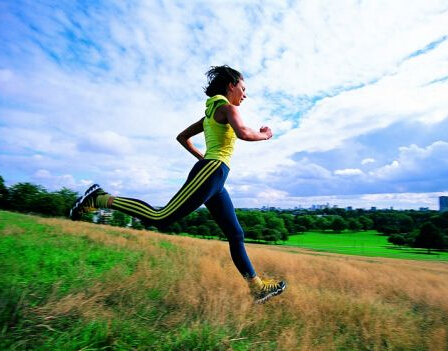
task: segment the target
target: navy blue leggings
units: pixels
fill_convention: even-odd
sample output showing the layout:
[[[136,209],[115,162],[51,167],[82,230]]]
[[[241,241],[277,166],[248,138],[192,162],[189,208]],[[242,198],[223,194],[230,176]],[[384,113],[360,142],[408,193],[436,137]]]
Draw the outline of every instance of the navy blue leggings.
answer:
[[[257,276],[247,254],[244,243],[244,233],[236,216],[233,204],[224,185],[230,169],[222,162],[217,160],[200,160],[194,166],[190,172],[186,182],[165,207],[156,209],[142,200],[120,197],[115,197],[111,208],[118,210],[140,219],[146,224],[162,228],[187,215],[204,204],[207,208],[218,225],[228,239],[232,260],[244,278]]]

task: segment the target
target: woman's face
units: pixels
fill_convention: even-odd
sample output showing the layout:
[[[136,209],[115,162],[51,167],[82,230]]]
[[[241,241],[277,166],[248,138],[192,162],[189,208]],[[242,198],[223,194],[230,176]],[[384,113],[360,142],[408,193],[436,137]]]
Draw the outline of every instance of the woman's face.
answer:
[[[234,85],[230,83],[229,85],[229,89],[228,93],[229,97],[229,102],[235,106],[239,106],[246,97],[245,90],[246,90],[244,80],[240,79],[236,85]]]

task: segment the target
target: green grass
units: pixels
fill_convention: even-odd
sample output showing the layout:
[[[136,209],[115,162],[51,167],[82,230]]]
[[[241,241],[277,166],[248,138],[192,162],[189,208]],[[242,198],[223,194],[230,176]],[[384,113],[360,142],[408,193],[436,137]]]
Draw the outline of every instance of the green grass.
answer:
[[[51,299],[59,298],[82,291],[105,279],[106,274],[114,270],[121,276],[131,275],[142,253],[107,246],[94,242],[86,236],[72,236],[57,232],[55,228],[37,223],[36,217],[0,211],[0,343],[0,349],[5,349],[12,345],[21,345],[24,341],[22,337],[22,332],[29,329],[36,321],[25,312],[43,305]],[[75,328],[82,328],[84,333],[90,333],[89,326],[79,326]],[[41,331],[32,329],[34,333],[46,333],[45,327],[41,327]]]
[[[268,248],[250,247],[251,253],[261,271],[274,270],[274,275],[285,274],[289,280],[288,290],[274,303],[253,307],[242,280],[231,263],[226,245],[211,241],[198,241],[185,238],[63,220],[43,219],[38,217],[0,211],[0,350],[98,350],[241,350],[298,350],[302,344],[306,350],[429,350],[436,337],[443,350],[446,345],[448,307],[444,307],[446,274],[442,266],[431,272],[420,272],[420,265],[435,266],[440,264],[416,262],[417,269],[395,270],[395,263],[377,265],[344,258],[302,254],[293,255]],[[384,237],[372,232],[362,233],[310,233],[290,237],[289,245],[341,253],[385,256],[387,252],[405,252],[391,248]],[[389,277],[414,277],[396,282]],[[385,288],[379,288],[369,282],[374,279]],[[412,283],[416,279],[415,288],[402,285]],[[420,252],[409,254],[428,258]],[[418,292],[422,286],[426,289],[424,294]],[[368,274],[370,278],[363,280],[363,274]]]
[[[154,241],[156,255],[152,255],[134,248],[130,249],[92,239],[92,235],[76,235],[65,233],[63,228],[39,223],[39,217],[0,211],[0,350],[50,350],[54,351],[99,350],[225,350],[223,346],[217,347],[228,334],[236,333],[227,326],[218,327],[205,320],[200,323],[192,322],[188,319],[173,327],[165,321],[177,313],[174,303],[164,301],[167,284],[173,284],[170,280],[177,280],[183,272],[183,267],[173,267],[168,255],[182,255],[183,250],[168,240]],[[138,265],[162,275],[162,279],[144,278],[134,281],[132,276]],[[121,237],[133,243],[137,240],[135,236],[125,232],[97,227],[92,230],[103,231],[115,238]],[[233,350],[251,350],[248,341],[244,339],[233,342]],[[59,311],[54,306],[64,305],[64,301],[70,301],[69,309]],[[82,306],[87,303],[100,311],[92,310],[92,316],[82,315],[91,308]],[[98,303],[89,302],[98,296]],[[102,315],[105,310],[111,315]],[[129,279],[131,284],[122,283]],[[66,227],[72,222],[66,221]]]
[[[427,249],[413,248],[393,245],[388,242],[388,236],[382,235],[373,230],[367,231],[353,232],[348,230],[341,233],[335,233],[332,231],[310,231],[302,234],[290,235],[286,242],[277,242],[277,245],[292,246],[320,252],[324,252],[371,257],[379,257],[401,259],[433,261],[448,261],[448,251],[438,251],[432,250],[429,254]],[[253,243],[270,245],[270,243],[263,241],[255,241],[250,239],[246,239],[246,243]],[[182,233],[183,236],[192,237],[199,237],[186,233]],[[217,237],[207,237],[207,239],[217,239]]]
[[[98,279],[104,273],[115,267],[131,273],[141,254],[134,252],[127,252],[121,249],[108,247],[94,242],[86,236],[84,237],[64,236],[57,232],[49,226],[37,224],[34,218],[16,214],[8,214],[8,219],[14,221],[14,225],[9,229],[14,235],[4,235],[0,237],[0,284],[4,285],[27,285],[32,282],[33,292],[37,296],[57,284],[58,288],[58,294],[64,294],[76,288],[83,287],[91,281]],[[6,223],[2,221],[0,229],[4,229]],[[6,213],[1,213],[2,218]]]
[[[319,251],[351,255],[356,255],[372,257],[379,257],[420,260],[443,261],[448,261],[448,252],[436,251],[432,251],[429,255],[426,249],[422,249],[405,247],[398,247],[387,242],[388,236],[380,235],[375,231],[355,232],[346,231],[339,234],[331,232],[307,232],[304,234],[290,236],[286,244],[293,246]]]

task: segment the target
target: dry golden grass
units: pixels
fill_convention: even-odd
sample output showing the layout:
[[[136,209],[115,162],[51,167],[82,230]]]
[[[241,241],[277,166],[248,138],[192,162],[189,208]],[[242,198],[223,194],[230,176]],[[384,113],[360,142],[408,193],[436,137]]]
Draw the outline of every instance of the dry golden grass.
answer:
[[[241,341],[248,341],[254,350],[274,349],[285,350],[448,350],[448,264],[312,253],[303,250],[280,247],[247,245],[249,255],[259,275],[285,279],[288,285],[284,294],[263,305],[254,305],[249,297],[248,288],[231,261],[227,243],[174,236],[53,219],[39,219],[40,223],[56,227],[62,235],[82,236],[106,244],[143,251],[144,255],[134,273],[126,278],[113,270],[107,279],[86,291],[57,300],[53,300],[39,310],[45,318],[74,312],[86,318],[120,318],[119,310],[157,328],[175,329],[187,323],[192,328],[203,328],[205,323],[215,329],[230,331],[216,348],[230,350]],[[159,302],[145,298],[150,292],[161,293]],[[152,312],[160,306],[156,315]]]

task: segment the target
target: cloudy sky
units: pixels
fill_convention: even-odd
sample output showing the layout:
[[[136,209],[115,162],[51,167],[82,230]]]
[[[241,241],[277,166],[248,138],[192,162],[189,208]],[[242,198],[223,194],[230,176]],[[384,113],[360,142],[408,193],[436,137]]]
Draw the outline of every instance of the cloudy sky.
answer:
[[[429,208],[438,210],[438,196],[448,194],[448,2],[432,0],[407,1],[235,0],[179,1],[133,0],[63,0],[0,0],[0,174],[8,186],[21,182],[40,184],[50,191],[66,187],[81,192],[92,182],[97,182],[111,193],[142,198],[154,205],[164,205],[180,187],[195,161],[174,139],[180,131],[203,116],[205,98],[206,72],[210,66],[227,64],[244,73],[248,97],[240,108],[245,123],[255,129],[267,124],[274,131],[274,139],[261,142],[237,142],[227,187],[237,207],[277,206],[286,208],[319,204],[360,207]],[[204,146],[203,136],[193,139],[200,148]]]

